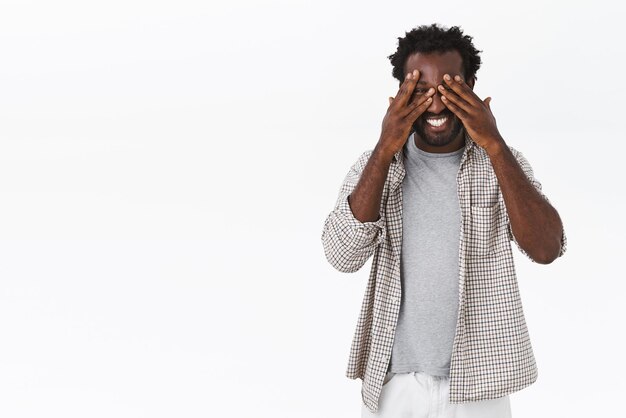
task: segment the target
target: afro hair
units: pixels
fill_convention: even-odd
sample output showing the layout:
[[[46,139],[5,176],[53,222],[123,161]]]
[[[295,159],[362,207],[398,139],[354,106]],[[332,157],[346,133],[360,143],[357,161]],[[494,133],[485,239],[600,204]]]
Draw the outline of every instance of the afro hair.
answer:
[[[464,72],[464,76],[466,80],[477,79],[476,74],[481,64],[480,51],[476,49],[472,43],[472,37],[468,35],[464,35],[461,29],[457,26],[453,26],[447,29],[434,23],[430,25],[422,25],[413,29],[405,34],[405,38],[398,38],[398,47],[395,53],[388,57],[393,67],[392,74],[401,84],[404,80],[405,76],[405,64],[410,55],[418,52],[425,53],[441,53],[454,50],[458,51],[462,59]]]

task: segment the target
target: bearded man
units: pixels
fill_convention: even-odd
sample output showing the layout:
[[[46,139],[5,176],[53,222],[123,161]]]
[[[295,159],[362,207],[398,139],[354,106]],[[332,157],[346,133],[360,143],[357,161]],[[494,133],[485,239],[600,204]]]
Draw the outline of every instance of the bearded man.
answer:
[[[448,29],[435,25],[416,27],[399,40],[397,51],[389,57],[400,86],[395,97],[390,97],[380,136],[374,148],[363,152],[347,173],[334,208],[325,220],[321,237],[326,259],[340,272],[357,272],[373,254],[373,262],[352,344],[346,375],[350,379],[362,378],[362,417],[457,417],[506,418],[511,416],[509,395],[537,381],[537,368],[522,308],[513,259],[511,241],[534,263],[549,264],[566,251],[566,238],[561,219],[541,189],[541,185],[523,154],[507,144],[499,131],[487,97],[484,101],[473,92],[481,60],[471,38],[455,26]]]

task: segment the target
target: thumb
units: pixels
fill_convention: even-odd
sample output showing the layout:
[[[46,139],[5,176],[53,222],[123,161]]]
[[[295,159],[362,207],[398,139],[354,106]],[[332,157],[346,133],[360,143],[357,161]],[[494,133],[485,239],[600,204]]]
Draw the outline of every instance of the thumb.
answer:
[[[389,105],[391,105],[394,99],[393,97],[389,97]]]
[[[488,110],[492,110],[490,108],[490,103],[492,99],[491,97],[487,97],[484,101],[487,106],[490,109]]]

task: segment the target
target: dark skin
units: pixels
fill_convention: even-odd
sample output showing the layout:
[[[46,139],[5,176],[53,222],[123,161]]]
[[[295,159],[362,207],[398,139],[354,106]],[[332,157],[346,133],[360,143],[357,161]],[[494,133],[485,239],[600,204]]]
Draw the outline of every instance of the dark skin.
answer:
[[[416,147],[432,153],[445,153],[457,150],[464,146],[465,142],[462,123],[456,115],[448,109],[442,101],[442,96],[439,92],[432,96],[432,102],[423,115],[414,122],[412,126],[416,132]],[[455,74],[462,70],[462,59],[458,51],[451,51],[438,54],[425,54],[417,53],[409,56],[405,65],[406,72],[419,71],[411,99],[412,101],[422,96],[430,89],[437,89],[441,84],[444,74],[449,73]],[[440,116],[448,116],[450,120],[448,129],[434,134],[425,120],[430,117],[437,117]],[[475,80],[470,80],[472,88]]]
[[[459,122],[478,146],[484,149],[489,157],[503,195],[513,234],[520,245],[535,262],[548,265],[558,257],[563,227],[558,212],[545,200],[530,182],[498,131],[490,105],[491,97],[481,100],[473,91],[475,79],[465,81],[461,56],[456,50],[444,53],[414,54],[407,59],[405,67],[407,74],[395,98],[390,98],[390,105],[383,121],[381,135],[355,189],[349,197],[349,203],[355,218],[362,222],[378,221],[383,188],[393,156],[403,146],[414,128],[417,147],[425,151],[443,153],[457,150],[464,146],[464,132],[453,135],[455,123]],[[427,125],[424,119],[448,115],[446,124],[438,128]]]

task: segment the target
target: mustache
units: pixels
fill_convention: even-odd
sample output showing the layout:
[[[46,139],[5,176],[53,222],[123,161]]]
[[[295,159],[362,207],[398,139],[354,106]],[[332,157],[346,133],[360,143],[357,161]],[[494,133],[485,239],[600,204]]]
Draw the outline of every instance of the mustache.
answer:
[[[420,117],[420,119],[435,118],[447,117],[452,118],[455,116],[452,112],[448,110],[449,111],[443,111],[437,114],[431,113],[423,113]]]

